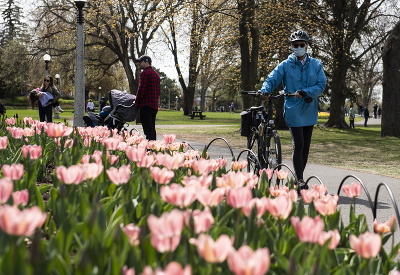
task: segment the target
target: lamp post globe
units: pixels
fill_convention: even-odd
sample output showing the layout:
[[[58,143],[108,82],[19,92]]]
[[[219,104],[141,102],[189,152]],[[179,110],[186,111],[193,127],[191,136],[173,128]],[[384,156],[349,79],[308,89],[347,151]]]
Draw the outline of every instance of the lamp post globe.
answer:
[[[59,85],[60,76],[61,75],[57,74],[55,76],[56,81],[56,85]]]
[[[45,75],[49,75],[49,67],[48,65],[51,60],[51,56],[48,54],[45,54],[43,57],[44,62],[45,60]]]

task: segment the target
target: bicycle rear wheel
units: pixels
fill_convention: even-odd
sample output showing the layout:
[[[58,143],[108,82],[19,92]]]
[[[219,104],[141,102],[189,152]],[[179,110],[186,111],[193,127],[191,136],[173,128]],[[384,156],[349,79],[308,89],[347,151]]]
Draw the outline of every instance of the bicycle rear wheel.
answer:
[[[282,163],[282,158],[281,143],[279,135],[277,131],[276,130],[272,130],[272,134],[267,136],[267,148],[266,152],[268,167],[272,169],[276,168],[278,165]]]
[[[262,168],[259,158],[254,152],[258,152],[259,137],[258,134],[252,133],[251,135],[247,137],[247,148],[252,152],[248,152],[247,156],[247,160],[248,164],[247,169],[248,172],[253,172],[258,175],[260,169],[262,169],[261,166]]]

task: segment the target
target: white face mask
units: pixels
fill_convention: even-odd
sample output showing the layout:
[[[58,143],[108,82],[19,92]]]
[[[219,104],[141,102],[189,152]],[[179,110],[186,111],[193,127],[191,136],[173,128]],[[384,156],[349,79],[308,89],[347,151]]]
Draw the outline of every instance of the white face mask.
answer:
[[[304,56],[306,52],[305,47],[303,48],[299,47],[297,48],[293,48],[293,52],[296,57],[300,57]]]

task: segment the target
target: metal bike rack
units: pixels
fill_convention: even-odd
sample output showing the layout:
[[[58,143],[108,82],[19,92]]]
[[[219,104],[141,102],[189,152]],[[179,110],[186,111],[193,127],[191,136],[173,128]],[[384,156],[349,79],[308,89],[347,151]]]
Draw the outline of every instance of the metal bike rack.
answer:
[[[341,189],[345,181],[349,178],[353,178],[357,180],[362,186],[364,191],[366,194],[370,207],[371,211],[373,212],[374,207],[369,193],[364,183],[356,176],[352,175],[349,175],[345,177],[341,182],[338,189],[337,194],[339,196]]]
[[[385,187],[389,194],[392,204],[393,207],[395,211],[399,227],[400,227],[400,217],[398,208],[393,193],[390,188],[387,184],[382,182],[382,183],[379,184],[376,190],[374,203],[373,212],[373,217],[375,220],[376,216],[378,201],[378,197],[380,189],[382,186]]]
[[[235,159],[233,151],[230,145],[226,139],[222,137],[217,137],[210,141],[206,147],[206,151],[208,151],[209,148],[213,142],[217,140],[221,140],[225,142],[229,149],[232,157],[233,162]]]

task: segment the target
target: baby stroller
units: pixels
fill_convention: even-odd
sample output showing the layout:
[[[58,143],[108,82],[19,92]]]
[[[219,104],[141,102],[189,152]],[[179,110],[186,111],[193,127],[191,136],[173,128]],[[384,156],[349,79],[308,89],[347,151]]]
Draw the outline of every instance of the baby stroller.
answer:
[[[138,108],[134,104],[136,96],[125,92],[113,89],[108,94],[110,106],[105,106],[100,114],[92,114],[89,111],[88,116],[84,116],[84,120],[87,126],[91,126],[92,127],[98,125],[106,126],[111,129],[118,129],[118,132],[122,130],[127,122],[131,122],[135,121],[138,113]],[[110,112],[107,114],[108,110]]]

